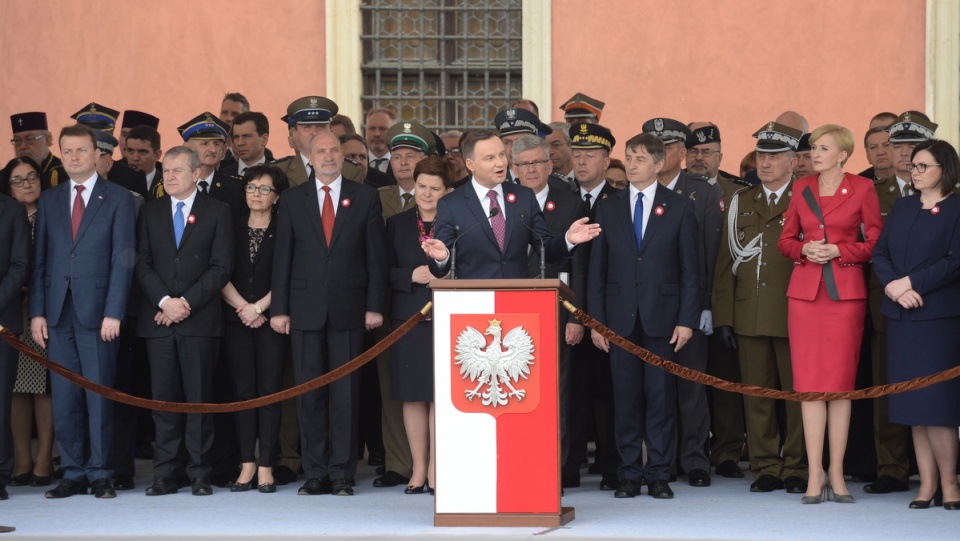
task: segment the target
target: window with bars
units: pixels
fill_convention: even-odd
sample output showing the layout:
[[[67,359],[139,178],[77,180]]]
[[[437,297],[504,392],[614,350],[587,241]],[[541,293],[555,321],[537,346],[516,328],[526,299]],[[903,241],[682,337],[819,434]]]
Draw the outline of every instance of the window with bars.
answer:
[[[432,130],[465,129],[491,126],[495,115],[512,101],[521,97],[522,67],[522,0],[363,0],[361,4],[362,15],[363,85],[362,104],[365,111],[380,107],[391,107],[397,110],[400,119],[417,121]]]

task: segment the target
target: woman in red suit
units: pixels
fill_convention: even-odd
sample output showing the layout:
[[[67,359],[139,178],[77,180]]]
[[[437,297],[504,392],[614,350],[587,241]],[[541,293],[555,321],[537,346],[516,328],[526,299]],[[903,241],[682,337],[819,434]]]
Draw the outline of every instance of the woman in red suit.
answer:
[[[853,135],[847,128],[826,124],[814,131],[810,137],[815,174],[796,180],[778,247],[782,254],[795,262],[788,290],[788,332],[791,350],[795,390],[805,392],[853,391],[865,318],[867,288],[862,264],[868,261],[882,228],[878,199],[871,180],[843,172],[842,167],[853,151]],[[851,412],[850,400],[803,402],[801,407],[809,470],[809,484],[802,503],[818,503],[835,493],[837,502],[851,503],[855,501],[846,488],[842,469]],[[829,479],[823,468],[824,433],[828,426],[829,430],[830,464]]]

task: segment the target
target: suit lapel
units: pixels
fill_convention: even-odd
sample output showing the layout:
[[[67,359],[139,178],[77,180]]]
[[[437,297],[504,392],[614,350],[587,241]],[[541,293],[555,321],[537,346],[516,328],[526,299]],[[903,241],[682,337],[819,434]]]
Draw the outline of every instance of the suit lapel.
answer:
[[[826,208],[822,209],[824,217],[838,208],[853,197],[854,191],[847,174],[845,174],[840,184]]]
[[[321,240],[320,244],[323,245],[324,250],[328,249],[324,240],[325,238],[321,217],[321,210],[319,200],[319,193],[316,182],[309,179],[305,185],[302,201],[305,208],[305,214],[313,226],[319,239]]]
[[[341,184],[340,195],[335,215],[334,228],[332,233],[330,246],[331,248],[336,244],[337,240],[345,226],[345,222],[350,219],[352,212],[352,202],[356,185],[353,183],[341,178]]]
[[[680,211],[675,209],[673,205],[667,204],[670,197],[670,190],[664,187],[658,183],[646,228],[644,229],[640,252],[641,253],[649,246],[650,242],[663,226],[662,225],[663,220],[667,218],[668,213],[672,211]],[[657,209],[662,209],[662,211],[658,216]]]
[[[771,215],[773,214],[772,209],[769,209],[767,196],[765,191],[762,189],[757,192],[754,198],[755,200],[754,209],[758,216],[760,218],[764,221],[768,220]]]
[[[174,252],[176,252],[178,248],[176,244],[175,236],[173,228],[173,222],[171,202],[171,198],[168,194],[156,200],[164,201],[164,205],[157,205],[158,212],[160,212],[159,221],[163,230],[165,230],[165,234]]]
[[[209,202],[208,198],[213,196],[201,194],[198,193],[188,215],[184,216],[185,222],[184,221],[185,228],[181,239],[180,246],[184,246],[193,231],[196,227],[196,222],[198,222],[203,218],[205,209],[207,208]],[[194,219],[192,224],[190,219],[191,215]],[[171,214],[171,229],[172,227],[172,212]]]
[[[55,213],[56,219],[60,220],[67,239],[72,239],[72,231],[71,216],[72,212],[71,199],[71,185],[68,180],[67,182],[60,184],[56,187],[60,191],[57,195],[57,205],[62,210]]]
[[[627,240],[627,243],[633,247],[634,252],[636,252],[636,237],[633,228],[633,222],[631,216],[631,198],[629,189],[624,189],[620,193],[610,196],[617,198],[614,205],[614,211],[616,219],[622,226],[622,233]],[[592,208],[596,210],[596,205]]]
[[[503,185],[503,201],[500,201],[505,221],[504,250],[505,253],[512,237],[512,231],[519,217],[515,211],[516,207],[516,200],[517,196],[514,191],[515,184],[505,182]],[[511,194],[514,198],[514,204],[509,201]]]
[[[106,191],[106,184],[107,180],[98,176],[94,189],[90,196],[89,200],[84,211],[74,244],[76,244],[82,237],[99,210],[103,204]]]

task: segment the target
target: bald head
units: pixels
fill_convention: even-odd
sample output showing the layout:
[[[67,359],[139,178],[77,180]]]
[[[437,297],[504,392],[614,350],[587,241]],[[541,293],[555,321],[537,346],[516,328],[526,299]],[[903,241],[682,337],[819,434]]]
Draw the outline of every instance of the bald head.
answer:
[[[777,117],[775,121],[780,124],[799,130],[804,133],[809,133],[809,125],[806,119],[800,114],[793,111],[786,111]]]

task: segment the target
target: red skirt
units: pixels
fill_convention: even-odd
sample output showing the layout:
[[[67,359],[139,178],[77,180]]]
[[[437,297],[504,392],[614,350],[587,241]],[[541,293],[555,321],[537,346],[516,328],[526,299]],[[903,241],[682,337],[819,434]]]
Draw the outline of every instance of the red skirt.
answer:
[[[835,392],[854,390],[857,370],[865,323],[866,299],[833,301],[829,297],[822,280],[814,301],[808,301],[788,298],[788,328],[795,392]]]

